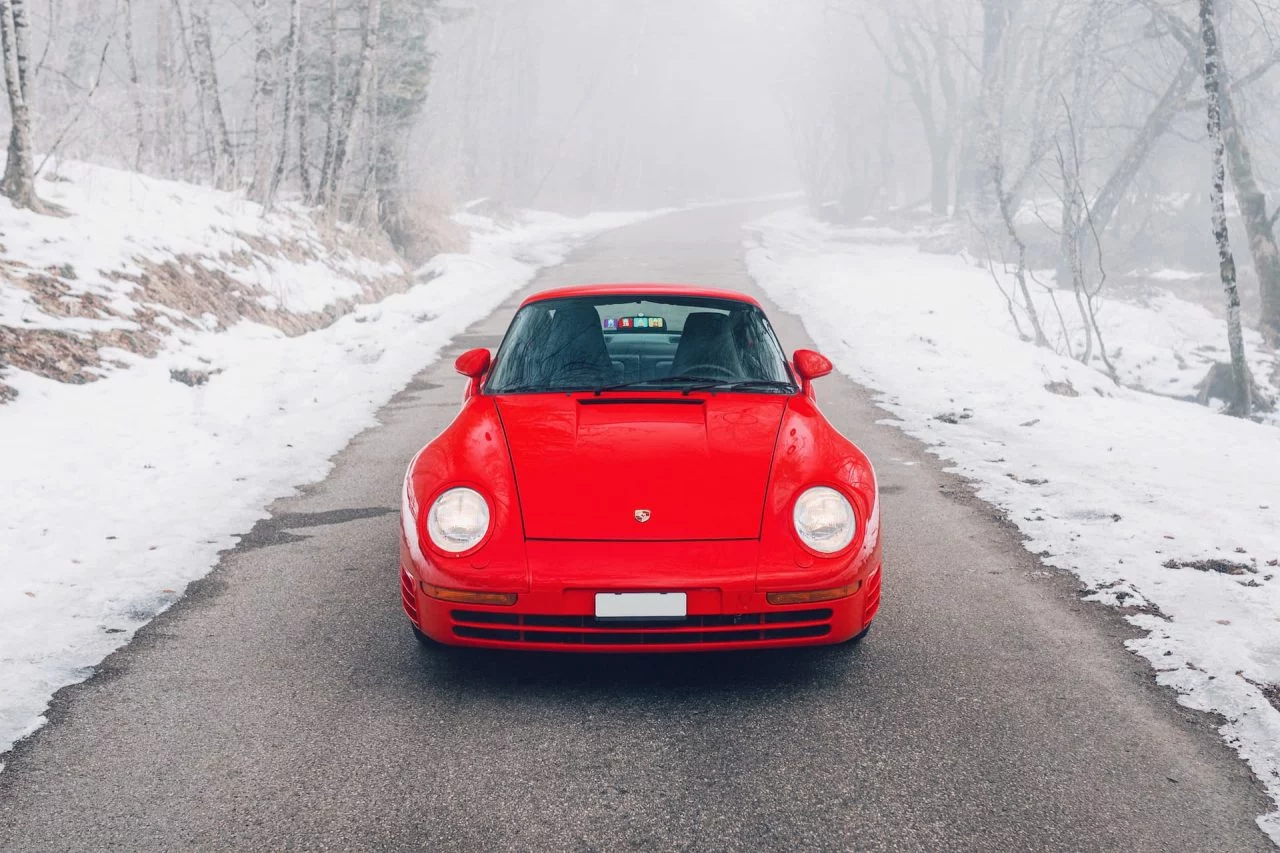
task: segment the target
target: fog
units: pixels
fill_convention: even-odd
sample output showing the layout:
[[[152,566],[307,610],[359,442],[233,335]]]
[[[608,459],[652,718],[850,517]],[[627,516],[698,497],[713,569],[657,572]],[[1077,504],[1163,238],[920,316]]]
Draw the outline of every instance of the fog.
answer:
[[[1205,237],[1210,185],[1203,92],[1194,4],[1145,0],[1085,0],[892,3],[884,0],[599,3],[583,0],[489,0],[448,15],[432,36],[436,62],[415,148],[414,175],[431,196],[458,202],[478,197],[569,211],[649,205],[802,190],[813,208],[841,221],[916,209],[978,227],[984,242],[1007,237],[997,201],[1004,196],[1034,265],[1061,268],[1073,252],[1134,268],[1158,262],[1212,268],[1215,248]],[[1219,4],[1226,69],[1243,80],[1234,93],[1235,116],[1251,144],[1252,168],[1264,185],[1275,172],[1277,117],[1266,107],[1276,93],[1275,9],[1267,4],[1231,1]],[[1092,217],[1100,242],[1089,251],[1062,244],[1064,226],[1074,244]]]
[[[425,115],[422,175],[456,192],[502,197],[522,204],[573,209],[679,203],[693,199],[795,190],[798,181],[787,111],[789,77],[812,59],[778,39],[778,3],[717,0],[602,3],[591,0],[491,0],[462,19],[441,28],[435,46],[439,57]]]
[[[322,206],[338,218],[382,231],[414,261],[436,249],[432,223],[470,201],[569,212],[639,208],[798,191],[812,211],[831,221],[949,222],[949,248],[1056,272],[1058,282],[1125,275],[1173,265],[1211,274],[1218,258],[1208,227],[1213,189],[1201,9],[1211,8],[1216,25],[1228,216],[1236,233],[1246,315],[1267,314],[1280,329],[1280,283],[1270,199],[1280,165],[1278,12],[1273,0],[728,0],[170,0],[155,4],[106,0],[15,1],[14,19],[37,172],[70,157],[243,192],[269,206],[278,199]]]

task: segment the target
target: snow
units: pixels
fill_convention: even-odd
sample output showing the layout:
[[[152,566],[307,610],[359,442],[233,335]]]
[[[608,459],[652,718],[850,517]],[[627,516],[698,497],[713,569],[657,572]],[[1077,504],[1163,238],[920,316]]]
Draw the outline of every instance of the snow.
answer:
[[[1207,407],[1116,385],[1098,369],[1019,339],[990,271],[961,256],[923,253],[909,243],[866,238],[864,229],[838,229],[788,210],[752,224],[746,252],[749,271],[782,308],[799,315],[818,346],[852,379],[874,389],[896,424],[973,482],[982,498],[1006,512],[1046,564],[1079,575],[1093,599],[1123,608],[1128,620],[1148,633],[1127,646],[1150,661],[1159,683],[1173,688],[1187,707],[1222,714],[1221,736],[1246,760],[1276,802],[1280,804],[1280,713],[1261,692],[1265,685],[1280,685],[1280,437],[1275,417],[1260,424],[1226,417]],[[1201,307],[1159,294],[1143,304],[1106,300],[1099,321],[1124,386],[1137,385],[1166,394],[1189,395],[1211,359],[1225,360],[1225,326]],[[1250,333],[1247,348],[1256,377],[1272,376],[1276,358]],[[1043,296],[1040,308],[1051,340],[1079,339],[1079,322],[1063,330]],[[1260,826],[1280,845],[1280,810],[1258,818]],[[1224,572],[1184,564],[1205,559],[1230,561]],[[1058,295],[1065,316],[1075,311],[1070,293]]]
[[[1147,276],[1153,279],[1163,281],[1186,281],[1197,280],[1206,276],[1201,273],[1179,269],[1171,268],[1163,268],[1146,273]]]
[[[199,258],[208,269],[224,271],[248,287],[261,286],[278,307],[297,313],[319,311],[341,299],[361,292],[359,280],[403,272],[398,263],[376,261],[332,248],[318,224],[301,209],[287,204],[264,216],[261,206],[234,194],[100,166],[70,161],[55,164],[38,182],[41,197],[71,212],[67,217],[40,216],[0,204],[0,227],[4,249],[0,269],[71,270],[71,294],[95,293],[130,315],[138,306],[130,299],[136,287],[128,280],[114,279],[107,274],[139,274],[138,258],[154,262]],[[0,324],[36,329],[106,330],[138,328],[127,319],[69,318],[43,313],[22,288],[4,287],[0,289]],[[262,256],[252,245],[257,239],[285,248],[299,260]]]
[[[43,711],[55,690],[88,677],[97,663],[173,602],[266,514],[266,505],[326,476],[331,458],[355,434],[376,423],[375,413],[457,335],[585,238],[654,214],[596,214],[576,219],[524,211],[505,224],[467,213],[457,218],[473,234],[470,252],[437,256],[419,272],[419,285],[355,310],[325,328],[292,338],[268,326],[243,321],[229,329],[175,330],[158,356],[148,359],[120,350],[103,354],[129,365],[90,385],[66,385],[11,369],[4,378],[20,395],[0,411],[0,622],[0,753],[44,723]],[[302,216],[266,217],[233,195],[86,167],[77,183],[41,186],[43,196],[74,209],[71,219],[45,221],[5,209],[1,214],[7,263],[19,259],[32,266],[74,262],[86,287],[110,288],[114,283],[91,272],[136,254],[210,253],[247,248],[236,232],[278,239],[320,239]],[[278,301],[312,310],[348,293],[354,285],[331,265],[284,264],[257,259],[237,263],[237,275],[276,277]],[[31,320],[55,328],[74,328],[71,318],[45,316],[10,287],[0,286],[0,322]],[[171,368],[208,371],[208,382],[194,387],[170,380]],[[353,256],[343,261],[353,276],[381,267]]]

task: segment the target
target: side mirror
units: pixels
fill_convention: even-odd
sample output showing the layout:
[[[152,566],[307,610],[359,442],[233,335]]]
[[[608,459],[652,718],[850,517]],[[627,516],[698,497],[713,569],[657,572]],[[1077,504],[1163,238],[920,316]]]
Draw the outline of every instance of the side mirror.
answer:
[[[455,368],[458,373],[473,379],[478,379],[484,375],[491,363],[491,352],[485,348],[477,348],[465,352],[458,357],[455,362]]]
[[[798,349],[793,356],[793,364],[801,379],[807,381],[823,377],[831,373],[833,369],[833,363],[826,357],[815,351],[804,349]]]

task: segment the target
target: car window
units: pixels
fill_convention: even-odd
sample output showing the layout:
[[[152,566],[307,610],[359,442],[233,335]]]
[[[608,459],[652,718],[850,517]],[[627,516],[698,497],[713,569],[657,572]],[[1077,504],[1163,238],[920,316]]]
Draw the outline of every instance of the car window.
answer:
[[[783,352],[761,309],[746,302],[713,298],[603,295],[542,300],[523,307],[515,316],[499,350],[485,389],[487,393],[508,393],[597,389],[617,385],[656,386],[679,381],[689,384],[697,380],[727,386],[737,383],[773,383],[777,388],[746,387],[740,390],[789,392],[794,390]]]

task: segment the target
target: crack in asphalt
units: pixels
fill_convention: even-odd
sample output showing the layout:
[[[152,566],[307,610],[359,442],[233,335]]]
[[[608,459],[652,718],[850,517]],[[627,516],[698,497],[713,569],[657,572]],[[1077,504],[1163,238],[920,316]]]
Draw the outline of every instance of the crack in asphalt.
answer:
[[[302,512],[282,513],[258,521],[250,531],[242,536],[236,550],[245,551],[302,541],[311,538],[291,533],[293,529],[326,526],[388,515],[397,512],[395,508],[381,507],[363,507],[315,512]]]

